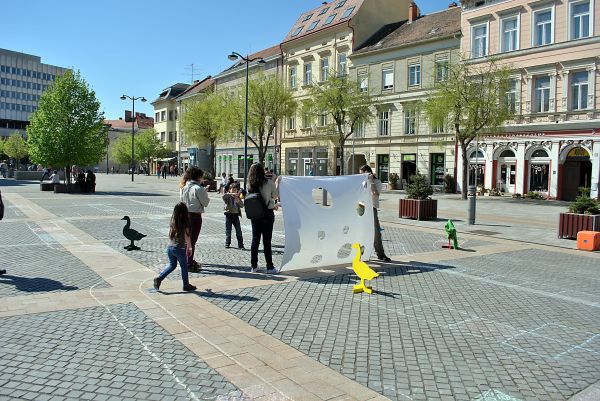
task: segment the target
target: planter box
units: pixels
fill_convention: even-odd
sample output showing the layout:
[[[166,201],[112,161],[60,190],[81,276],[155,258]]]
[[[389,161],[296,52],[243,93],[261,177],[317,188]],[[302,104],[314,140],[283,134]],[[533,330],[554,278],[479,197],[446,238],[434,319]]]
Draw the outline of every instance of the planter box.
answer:
[[[54,184],[54,193],[82,193],[78,185],[72,184],[71,184],[68,188],[66,184]]]
[[[56,184],[48,183],[40,183],[40,190],[43,191],[54,191],[54,185]]]
[[[560,213],[558,236],[560,238],[565,238],[576,239],[578,231],[600,231],[600,215],[591,215],[571,213]]]
[[[410,218],[420,220],[437,219],[437,200],[431,199],[420,200],[410,199],[400,199],[399,204],[399,218]]]

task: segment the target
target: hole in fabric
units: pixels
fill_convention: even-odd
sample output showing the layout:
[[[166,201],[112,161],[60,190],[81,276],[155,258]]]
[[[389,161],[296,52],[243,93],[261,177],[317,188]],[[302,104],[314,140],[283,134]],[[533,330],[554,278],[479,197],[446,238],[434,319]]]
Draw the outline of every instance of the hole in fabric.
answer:
[[[322,259],[322,255],[316,255],[314,256],[313,256],[310,262],[313,264],[319,263]]]
[[[337,257],[340,259],[344,259],[350,256],[352,250],[352,246],[350,243],[346,243],[338,250]]]
[[[320,231],[319,230],[318,235],[319,240],[323,240],[324,239],[326,235],[324,231]]]
[[[330,192],[323,188],[319,187],[320,188],[314,188],[312,191],[312,197],[314,201],[318,206],[330,208],[333,204],[333,199],[330,193]]]
[[[361,202],[359,202],[357,208],[357,213],[359,216],[363,216],[365,211],[365,207],[363,203]]]
[[[346,234],[344,235],[348,234],[349,230],[350,230],[349,226],[344,226],[343,229],[343,234]]]

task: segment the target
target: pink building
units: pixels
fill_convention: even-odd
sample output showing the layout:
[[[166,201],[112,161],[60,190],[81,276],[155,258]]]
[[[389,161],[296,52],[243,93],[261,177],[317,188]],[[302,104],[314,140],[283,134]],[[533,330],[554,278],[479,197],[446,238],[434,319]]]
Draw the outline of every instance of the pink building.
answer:
[[[585,186],[591,189],[592,197],[598,198],[600,177],[600,111],[598,105],[600,97],[599,73],[600,53],[600,0],[480,0],[476,1],[463,1],[461,50],[466,62],[474,64],[485,62],[491,56],[512,67],[514,87],[506,96],[515,109],[515,119],[508,124],[503,132],[480,139],[478,152],[474,142],[468,154],[470,158],[469,182],[474,183],[474,171],[478,170],[478,184],[486,189],[497,188],[505,192],[525,194],[531,191],[537,191],[552,198],[571,200],[577,196],[579,187]],[[462,179],[459,168],[458,183]]]

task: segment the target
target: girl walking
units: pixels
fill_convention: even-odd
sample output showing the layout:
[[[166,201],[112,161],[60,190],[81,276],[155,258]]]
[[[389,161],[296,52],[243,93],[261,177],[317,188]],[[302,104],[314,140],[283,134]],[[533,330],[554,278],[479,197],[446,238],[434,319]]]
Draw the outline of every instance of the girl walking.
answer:
[[[203,174],[202,170],[196,166],[192,166],[187,169],[180,183],[180,187],[183,182],[184,184],[180,190],[180,198],[181,202],[185,203],[188,209],[191,226],[190,234],[191,238],[191,252],[188,253],[188,267],[195,271],[200,271],[200,264],[194,260],[195,247],[202,227],[202,215],[209,204],[210,200],[207,192],[204,187],[199,184]]]
[[[159,276],[154,279],[154,289],[159,290],[161,283],[170,273],[174,271],[178,263],[180,265],[184,291],[192,291],[196,290],[196,286],[190,285],[188,275],[188,265],[187,254],[191,248],[191,225],[188,213],[188,209],[186,205],[180,202],[175,206],[170,223],[169,236],[170,242],[167,248],[167,254],[169,261],[169,265],[161,272]]]

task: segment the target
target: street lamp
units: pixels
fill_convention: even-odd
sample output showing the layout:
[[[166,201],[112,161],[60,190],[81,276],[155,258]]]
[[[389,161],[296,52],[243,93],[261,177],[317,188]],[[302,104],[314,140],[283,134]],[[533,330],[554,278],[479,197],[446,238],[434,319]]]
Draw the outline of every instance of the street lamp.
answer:
[[[120,97],[121,100],[131,99],[132,101],[132,141],[131,164],[131,177],[132,183],[134,180],[134,139],[135,119],[136,119],[135,112],[135,101],[137,100],[141,100],[142,102],[146,102],[146,99],[143,97],[138,97],[126,95],[125,94]]]
[[[248,166],[247,167],[248,159],[247,150],[248,146],[248,100],[249,66],[249,62],[256,61],[261,64],[265,63],[264,59],[260,57],[253,58],[251,59],[247,56],[245,57],[240,54],[236,52],[232,52],[228,57],[228,60],[235,61],[239,58],[246,63],[246,81],[245,104],[245,124],[244,147],[244,189],[246,189]]]

